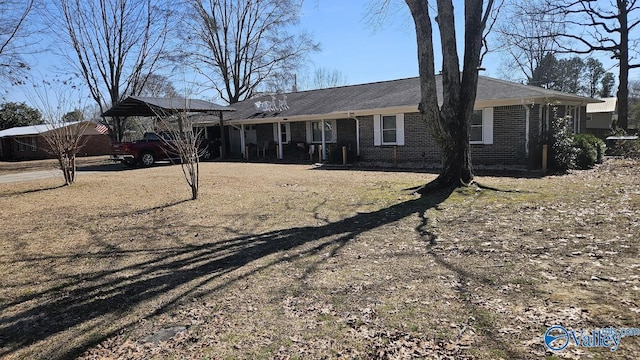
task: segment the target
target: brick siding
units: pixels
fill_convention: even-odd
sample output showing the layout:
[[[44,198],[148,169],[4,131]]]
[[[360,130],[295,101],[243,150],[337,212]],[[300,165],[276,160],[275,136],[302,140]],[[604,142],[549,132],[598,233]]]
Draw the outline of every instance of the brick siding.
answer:
[[[36,143],[37,149],[34,151],[28,148],[23,151],[19,151],[17,141],[12,138],[7,139],[3,143],[6,147],[7,145],[12,147],[11,152],[4,148],[3,155],[5,156],[5,160],[29,160],[55,158],[55,156],[46,151],[49,147],[44,137],[40,136],[36,136]],[[76,156],[94,156],[110,154],[111,148],[111,143],[110,138],[106,135],[87,135],[82,137],[81,142],[85,143]],[[20,141],[26,141],[16,138]]]
[[[493,144],[471,144],[472,161],[475,165],[498,166],[514,166],[523,167],[529,165],[526,153],[525,129],[526,111],[522,105],[494,108],[493,133]],[[418,113],[405,114],[404,124],[405,146],[396,146],[398,166],[425,167],[438,167],[441,162],[440,150],[436,142],[429,133],[427,126]],[[394,146],[374,146],[373,121],[373,116],[359,117],[360,123],[360,162],[378,165],[393,165]],[[532,110],[530,116],[530,135],[539,133],[539,106],[535,105]],[[530,141],[530,153],[534,143]]]

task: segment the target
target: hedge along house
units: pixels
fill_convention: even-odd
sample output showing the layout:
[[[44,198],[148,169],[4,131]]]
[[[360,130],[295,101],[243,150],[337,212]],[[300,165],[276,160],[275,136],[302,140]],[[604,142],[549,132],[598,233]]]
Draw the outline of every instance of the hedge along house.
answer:
[[[0,131],[0,159],[8,161],[32,160],[50,158],[55,158],[55,155],[48,152],[49,146],[45,137],[47,133],[63,126],[80,126],[84,128],[81,136],[80,143],[84,144],[80,149],[78,156],[92,156],[109,154],[111,149],[111,141],[106,133],[107,128],[86,120],[81,122],[71,122],[55,125],[47,124],[28,126],[16,127]]]
[[[274,95],[266,95],[234,104],[235,112],[225,114],[224,124],[229,127],[231,150],[236,155],[255,160],[256,156],[295,160],[342,160],[341,147],[346,146],[352,160],[362,164],[385,166],[396,164],[402,167],[440,167],[440,150],[417,111],[420,95],[420,85],[418,77],[396,80]],[[473,164],[495,167],[538,168],[541,160],[541,143],[545,140],[551,117],[570,115],[574,120],[574,128],[577,133],[586,122],[585,105],[598,100],[480,76],[474,116],[471,123],[471,140]],[[440,99],[442,92],[441,77],[437,77],[437,86]],[[206,119],[201,119],[202,124],[206,126]]]

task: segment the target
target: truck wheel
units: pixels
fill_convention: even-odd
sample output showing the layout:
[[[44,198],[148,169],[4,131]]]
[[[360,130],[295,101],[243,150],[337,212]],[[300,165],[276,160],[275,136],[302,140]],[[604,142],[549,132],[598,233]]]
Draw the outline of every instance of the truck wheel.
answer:
[[[150,166],[154,164],[155,160],[155,158],[153,154],[149,152],[144,152],[146,153],[143,153],[140,159],[141,164],[144,166]]]

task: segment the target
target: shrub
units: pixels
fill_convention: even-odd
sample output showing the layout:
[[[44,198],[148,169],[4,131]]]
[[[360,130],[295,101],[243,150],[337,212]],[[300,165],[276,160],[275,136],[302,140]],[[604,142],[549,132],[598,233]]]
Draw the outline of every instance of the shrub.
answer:
[[[573,147],[573,132],[571,124],[572,117],[567,116],[566,117],[553,119],[551,126],[552,133],[551,152],[551,167],[559,171],[564,172],[575,167],[577,149]]]
[[[578,169],[590,169],[597,163],[602,163],[606,146],[602,140],[590,134],[577,134],[573,136],[573,146],[576,150],[576,157],[575,164]]]

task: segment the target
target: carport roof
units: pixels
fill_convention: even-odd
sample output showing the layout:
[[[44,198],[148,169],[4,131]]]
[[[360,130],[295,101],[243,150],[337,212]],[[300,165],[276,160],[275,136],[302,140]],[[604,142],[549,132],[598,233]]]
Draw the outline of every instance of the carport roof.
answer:
[[[159,112],[173,113],[182,112],[187,112],[206,113],[236,111],[232,107],[220,105],[202,100],[194,99],[176,98],[142,97],[130,96],[103,113],[101,116],[106,117],[150,116],[157,116]]]

